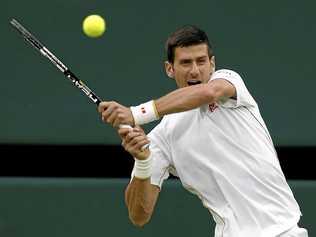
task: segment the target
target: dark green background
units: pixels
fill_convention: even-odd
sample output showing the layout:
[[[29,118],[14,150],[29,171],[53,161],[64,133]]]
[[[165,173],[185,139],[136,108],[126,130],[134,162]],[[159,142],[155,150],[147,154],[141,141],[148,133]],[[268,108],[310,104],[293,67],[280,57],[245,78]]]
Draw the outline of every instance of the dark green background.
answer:
[[[2,0],[0,10],[1,46],[0,143],[107,144],[120,144],[117,134],[109,125],[102,124],[95,106],[78,90],[52,65],[36,51],[27,45],[9,25],[9,21],[13,16],[28,28],[80,78],[101,97],[107,100],[116,100],[128,106],[133,105],[161,96],[175,88],[174,82],[165,76],[163,67],[164,53],[164,43],[168,35],[177,28],[185,24],[196,24],[207,32],[214,46],[218,68],[229,68],[239,72],[258,103],[276,145],[316,145],[314,93],[316,83],[314,76],[316,29],[315,24],[316,16],[315,11],[316,3],[312,0],[296,1],[292,0],[244,1],[211,0],[205,1],[146,1],[56,0],[52,1],[34,0],[25,1],[11,0]],[[104,36],[98,39],[90,39],[82,34],[81,23],[85,16],[96,13],[105,17],[108,28]],[[149,130],[154,124],[145,126]]]
[[[179,181],[175,180],[166,181],[160,194],[156,209],[150,222],[142,229],[138,229],[130,223],[124,201],[124,191],[129,179],[61,179],[45,178],[39,179],[27,178],[0,178],[0,235],[7,237],[68,237],[72,236],[81,237],[111,236],[124,237],[158,237],[169,236],[180,237],[213,236],[214,223],[210,214],[197,197],[190,194],[183,189]],[[291,181],[289,183],[300,206],[303,216],[299,224],[308,229],[310,237],[315,236],[316,230],[314,202],[316,198],[316,183],[312,181]]]

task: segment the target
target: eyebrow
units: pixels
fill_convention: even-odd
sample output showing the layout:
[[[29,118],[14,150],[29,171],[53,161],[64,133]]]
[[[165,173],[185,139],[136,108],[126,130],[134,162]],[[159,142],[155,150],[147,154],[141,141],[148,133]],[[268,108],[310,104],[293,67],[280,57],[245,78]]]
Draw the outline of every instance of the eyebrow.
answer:
[[[194,60],[190,59],[182,59],[178,61],[181,63],[186,63],[191,62]]]
[[[190,58],[185,58],[178,61],[181,63],[186,63],[191,62],[194,60]],[[196,60],[202,60],[207,58],[209,56],[204,55],[204,56],[197,57]]]
[[[197,60],[203,59],[207,59],[209,57],[205,55],[204,56],[198,57]]]

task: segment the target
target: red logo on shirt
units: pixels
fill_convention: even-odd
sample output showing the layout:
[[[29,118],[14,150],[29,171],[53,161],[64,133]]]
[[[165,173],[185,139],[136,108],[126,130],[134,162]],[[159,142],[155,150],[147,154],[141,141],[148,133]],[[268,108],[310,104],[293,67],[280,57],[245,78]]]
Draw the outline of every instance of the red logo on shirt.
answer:
[[[218,108],[218,105],[215,103],[210,104],[208,106],[210,111],[213,112]]]

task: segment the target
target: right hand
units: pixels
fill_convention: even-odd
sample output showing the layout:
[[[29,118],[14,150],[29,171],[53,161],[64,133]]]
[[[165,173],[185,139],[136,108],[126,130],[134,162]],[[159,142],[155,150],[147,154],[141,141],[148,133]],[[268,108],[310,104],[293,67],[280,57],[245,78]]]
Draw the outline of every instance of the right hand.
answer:
[[[150,142],[147,137],[143,130],[140,126],[137,126],[133,128],[127,128],[123,127],[118,129],[118,133],[122,140],[122,145],[126,151],[127,151],[134,157],[140,160],[143,160],[148,158],[150,154],[149,148],[147,147],[146,149],[142,150],[143,146],[150,143]]]
[[[134,119],[130,108],[124,106],[114,101],[106,102],[108,101],[102,101],[98,106],[98,110],[101,115],[103,122],[108,123],[109,123],[114,127],[118,127],[122,124],[134,126]]]

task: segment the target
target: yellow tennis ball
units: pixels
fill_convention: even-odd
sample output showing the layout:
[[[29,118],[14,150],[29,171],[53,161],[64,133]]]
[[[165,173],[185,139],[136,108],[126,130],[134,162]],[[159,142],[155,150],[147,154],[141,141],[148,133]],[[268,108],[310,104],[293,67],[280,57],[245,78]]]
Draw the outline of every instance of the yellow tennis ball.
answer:
[[[84,18],[82,26],[83,27],[83,31],[86,35],[90,37],[95,38],[102,36],[104,32],[106,29],[106,23],[104,19],[99,15],[90,15]]]

